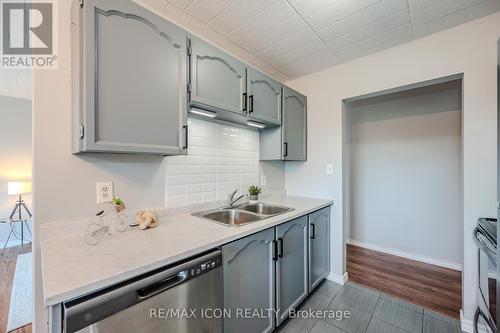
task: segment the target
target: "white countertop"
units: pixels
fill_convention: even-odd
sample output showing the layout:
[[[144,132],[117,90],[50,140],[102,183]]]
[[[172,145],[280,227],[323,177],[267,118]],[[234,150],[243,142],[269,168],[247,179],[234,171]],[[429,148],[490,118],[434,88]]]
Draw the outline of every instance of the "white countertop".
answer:
[[[41,247],[43,286],[45,305],[49,306],[82,296],[155,269],[178,261],[254,233],[274,226],[330,205],[334,202],[329,200],[287,196],[287,197],[267,199],[263,202],[295,208],[293,211],[239,227],[230,227],[186,214],[160,218],[159,227],[142,231],[134,227],[121,234],[112,228],[112,234],[94,246],[87,245],[83,238],[83,230],[90,221],[80,221],[49,223],[41,227]]]

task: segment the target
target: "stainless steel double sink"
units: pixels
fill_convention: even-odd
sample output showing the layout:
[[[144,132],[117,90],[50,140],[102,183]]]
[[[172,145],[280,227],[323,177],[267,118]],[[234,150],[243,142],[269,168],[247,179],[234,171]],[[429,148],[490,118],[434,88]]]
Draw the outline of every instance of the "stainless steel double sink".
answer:
[[[195,213],[191,215],[202,218],[228,226],[240,226],[246,224],[263,220],[267,218],[286,213],[293,210],[293,208],[262,203],[250,204],[247,203],[232,207],[219,208]]]

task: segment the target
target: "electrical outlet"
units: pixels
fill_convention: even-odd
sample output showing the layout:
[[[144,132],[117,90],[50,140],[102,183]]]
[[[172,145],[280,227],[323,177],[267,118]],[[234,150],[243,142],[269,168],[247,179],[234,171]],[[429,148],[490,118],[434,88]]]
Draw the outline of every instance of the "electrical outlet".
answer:
[[[333,164],[327,164],[326,169],[326,173],[329,174],[333,174]]]
[[[267,180],[266,176],[265,175],[261,175],[260,187],[261,186],[266,186]]]
[[[113,186],[113,182],[98,182],[97,184],[96,182],[97,198],[97,204],[103,203],[107,203],[112,202],[114,195]]]

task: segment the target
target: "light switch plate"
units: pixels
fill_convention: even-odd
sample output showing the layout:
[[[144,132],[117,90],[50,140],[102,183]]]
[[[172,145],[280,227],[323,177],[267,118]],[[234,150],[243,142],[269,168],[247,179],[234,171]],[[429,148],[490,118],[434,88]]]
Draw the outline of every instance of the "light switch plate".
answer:
[[[326,169],[326,173],[329,174],[333,174],[333,164],[327,164]]]
[[[267,180],[266,176],[265,175],[261,175],[260,187],[261,186],[266,186]]]
[[[113,182],[98,182],[97,184],[96,182],[97,200],[97,204],[103,203],[107,203],[112,202],[114,195]]]

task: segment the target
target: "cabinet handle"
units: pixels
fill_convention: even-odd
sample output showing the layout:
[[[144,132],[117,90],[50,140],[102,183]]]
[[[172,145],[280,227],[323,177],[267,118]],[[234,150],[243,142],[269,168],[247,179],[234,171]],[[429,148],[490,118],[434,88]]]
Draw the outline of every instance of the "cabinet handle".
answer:
[[[278,249],[278,245],[276,240],[274,240],[272,241],[273,245],[273,260],[276,261],[278,260],[277,255]]]
[[[311,237],[310,237],[311,239],[315,239],[315,224],[313,223],[311,223]]]
[[[242,111],[247,111],[247,93],[243,93],[243,107]]]
[[[283,238],[278,238],[279,246],[279,248],[278,257],[281,258],[283,257],[283,242],[284,244]]]
[[[252,113],[253,111],[253,105],[254,107],[253,98],[255,96],[251,95],[250,95],[248,99],[249,99],[249,111],[247,112]]]
[[[284,142],[284,152],[283,156],[286,157],[288,156],[288,143],[286,142]]]
[[[187,149],[188,147],[188,125],[183,125],[183,130],[185,131],[184,136],[185,134],[185,146],[184,144],[183,149]]]

